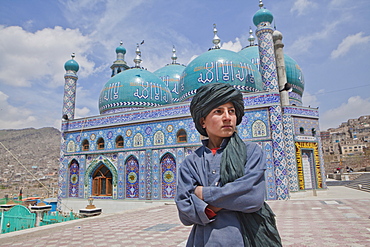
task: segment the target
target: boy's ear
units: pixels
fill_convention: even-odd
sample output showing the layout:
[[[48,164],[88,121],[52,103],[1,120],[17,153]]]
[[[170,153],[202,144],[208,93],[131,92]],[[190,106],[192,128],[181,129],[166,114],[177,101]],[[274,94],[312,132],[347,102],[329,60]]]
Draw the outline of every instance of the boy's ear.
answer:
[[[203,129],[204,128],[205,130],[205,123],[204,122],[205,118],[203,116],[200,120],[200,123]]]

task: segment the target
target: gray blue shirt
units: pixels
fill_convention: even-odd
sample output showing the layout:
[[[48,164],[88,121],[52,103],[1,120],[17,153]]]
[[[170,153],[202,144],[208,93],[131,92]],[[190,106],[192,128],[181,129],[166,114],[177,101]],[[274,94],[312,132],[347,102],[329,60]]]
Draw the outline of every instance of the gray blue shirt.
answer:
[[[188,239],[187,246],[244,246],[239,220],[236,212],[250,213],[259,210],[264,203],[265,195],[265,185],[264,172],[266,168],[266,159],[262,150],[256,143],[250,142],[246,142],[247,152],[247,161],[245,165],[245,175],[223,186],[220,183],[220,168],[221,156],[228,141],[226,138],[221,145],[214,156],[212,152],[207,146],[207,141],[204,141],[202,146],[185,158],[179,169],[177,193],[175,200],[178,209],[180,221],[185,225],[194,225]],[[213,219],[209,219],[205,213],[205,209],[208,204],[222,208]],[[203,194],[204,200],[199,199],[194,193],[196,186],[203,186]]]

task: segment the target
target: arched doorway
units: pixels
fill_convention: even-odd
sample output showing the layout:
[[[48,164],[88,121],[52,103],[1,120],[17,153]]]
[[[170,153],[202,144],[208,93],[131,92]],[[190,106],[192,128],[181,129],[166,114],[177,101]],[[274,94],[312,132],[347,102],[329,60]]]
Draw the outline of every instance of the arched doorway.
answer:
[[[69,170],[69,197],[78,197],[79,187],[79,165],[77,161],[73,159],[70,165]]]
[[[111,196],[112,194],[112,174],[110,170],[103,164],[102,163],[94,173],[93,172],[92,179],[93,179],[92,184],[92,195],[97,196]]]
[[[126,167],[126,198],[139,198],[139,165],[138,161],[135,157],[131,155],[126,161],[125,165]]]
[[[162,175],[162,199],[173,199],[176,193],[176,162],[173,155],[169,153],[167,153],[162,157],[161,161]]]

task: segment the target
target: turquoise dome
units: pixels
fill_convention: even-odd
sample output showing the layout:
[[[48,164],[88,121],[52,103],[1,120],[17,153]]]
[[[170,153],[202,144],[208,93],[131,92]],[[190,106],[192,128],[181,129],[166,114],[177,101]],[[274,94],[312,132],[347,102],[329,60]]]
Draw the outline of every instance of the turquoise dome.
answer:
[[[126,49],[121,45],[116,48],[116,53],[118,54],[119,53],[126,54]]]
[[[272,13],[268,10],[264,8],[262,8],[258,10],[253,17],[253,22],[255,25],[256,26],[262,22],[267,22],[272,23],[273,19],[273,17]]]
[[[223,49],[215,49],[206,52],[199,56],[189,63],[183,72],[180,81],[180,101],[186,100],[193,96],[198,88],[204,84],[220,82],[229,83],[243,92],[255,92],[263,90],[263,84],[261,76],[256,66],[240,55],[232,51]]]
[[[301,96],[303,95],[304,89],[304,77],[301,69],[297,62],[286,54],[284,54],[284,58],[286,69],[287,82],[291,84],[293,87],[293,91]]]
[[[99,101],[99,110],[101,114],[108,113],[119,112],[135,108],[141,108],[154,107],[167,104],[172,103],[172,97],[169,89],[164,82],[152,73],[146,70],[138,68],[134,68],[123,71],[111,78],[104,86],[100,94]]]
[[[294,99],[292,100],[298,100],[301,104],[301,98],[303,94],[304,90],[304,79],[302,71],[297,62],[294,60],[289,56],[285,54],[284,53],[284,58],[286,70],[287,82],[291,84],[293,88],[292,93],[290,93],[290,98]],[[240,55],[246,58],[259,68],[259,53],[258,46],[250,46],[245,48],[238,52]],[[293,93],[297,94],[299,95],[293,95],[295,94]]]
[[[79,64],[73,59],[68,60],[65,64],[64,67],[66,71],[71,71],[78,72],[79,68]]]
[[[159,69],[152,73],[158,77],[167,85],[171,92],[173,101],[176,102],[179,100],[179,83],[181,75],[185,68],[185,66],[184,65],[176,64],[169,64]]]

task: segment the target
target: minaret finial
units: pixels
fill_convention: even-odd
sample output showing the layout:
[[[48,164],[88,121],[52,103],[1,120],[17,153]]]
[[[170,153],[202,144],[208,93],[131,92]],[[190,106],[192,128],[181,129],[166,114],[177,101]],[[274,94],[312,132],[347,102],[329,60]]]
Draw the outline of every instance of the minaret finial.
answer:
[[[135,62],[135,66],[136,68],[140,68],[140,64],[142,61],[141,56],[141,52],[139,47],[139,43],[137,43],[136,54],[136,56],[133,61]]]
[[[249,43],[250,41],[250,46],[254,46],[255,45],[254,40],[255,42],[255,37],[253,35],[253,31],[251,27],[250,28],[249,33],[250,35],[248,39]]]
[[[220,49],[219,42],[220,44],[220,39],[217,35],[217,31],[218,33],[216,26],[216,24],[214,24],[214,30],[213,28],[214,35],[213,42],[214,46],[215,44],[214,49]]]
[[[263,0],[259,0],[259,6],[261,9],[264,5],[262,1]]]
[[[176,64],[177,62],[176,61],[177,59],[175,46],[173,45],[172,53],[173,53],[171,57],[172,61],[172,64]]]

